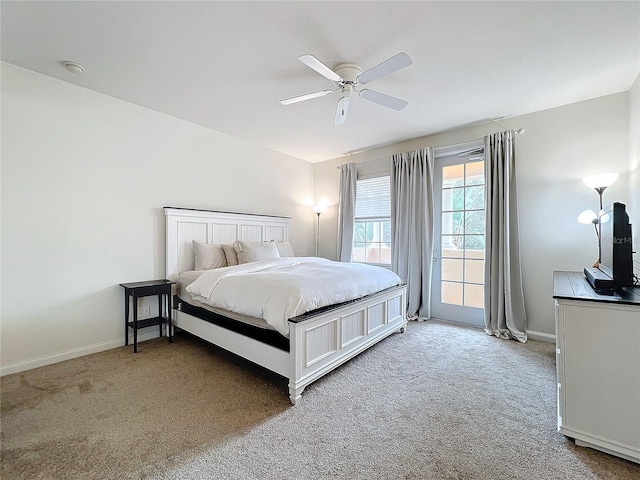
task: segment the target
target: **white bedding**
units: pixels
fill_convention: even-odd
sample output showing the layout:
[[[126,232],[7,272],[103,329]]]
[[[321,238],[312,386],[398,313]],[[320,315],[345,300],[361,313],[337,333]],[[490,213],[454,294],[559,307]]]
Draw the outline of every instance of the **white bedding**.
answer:
[[[401,279],[394,273],[387,269],[364,264],[337,262],[315,257],[287,257],[270,260],[257,261],[241,265],[204,271],[193,283],[186,287],[186,291],[196,300],[211,306],[263,319],[282,334],[289,337],[288,319],[318,308],[351,300],[401,284]]]
[[[205,270],[198,270],[196,271],[186,271],[181,273],[176,280],[180,299],[187,300],[190,305],[198,307],[225,317],[263,329],[274,330],[274,328],[263,319],[241,314],[206,304],[197,300],[190,294],[186,291],[186,287],[202,275]]]

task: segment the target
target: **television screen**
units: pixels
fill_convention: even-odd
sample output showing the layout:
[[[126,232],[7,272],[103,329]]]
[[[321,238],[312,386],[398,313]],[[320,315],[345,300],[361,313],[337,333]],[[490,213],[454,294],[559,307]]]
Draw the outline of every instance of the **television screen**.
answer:
[[[611,278],[617,287],[633,286],[632,246],[631,229],[625,205],[617,202],[604,209],[600,216],[601,257],[598,269]]]

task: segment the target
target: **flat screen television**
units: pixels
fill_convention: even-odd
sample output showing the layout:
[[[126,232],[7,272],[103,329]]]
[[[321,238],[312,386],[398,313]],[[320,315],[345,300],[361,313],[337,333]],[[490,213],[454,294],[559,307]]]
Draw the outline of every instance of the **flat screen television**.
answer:
[[[601,251],[601,257],[598,269],[612,280],[613,286],[615,288],[632,286],[634,284],[633,269],[632,230],[625,204],[616,202],[607,207],[601,212],[600,219]]]

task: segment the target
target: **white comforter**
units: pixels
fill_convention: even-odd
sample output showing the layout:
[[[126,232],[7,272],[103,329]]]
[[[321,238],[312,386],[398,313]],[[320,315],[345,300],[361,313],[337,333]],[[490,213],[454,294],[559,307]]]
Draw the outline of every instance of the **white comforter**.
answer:
[[[285,257],[277,259],[253,262],[237,266],[208,270],[185,289],[193,298],[211,306],[263,319],[285,336],[289,335],[288,319],[318,308],[351,300],[400,284],[401,280],[396,274],[385,268],[355,263],[335,262],[315,257]]]

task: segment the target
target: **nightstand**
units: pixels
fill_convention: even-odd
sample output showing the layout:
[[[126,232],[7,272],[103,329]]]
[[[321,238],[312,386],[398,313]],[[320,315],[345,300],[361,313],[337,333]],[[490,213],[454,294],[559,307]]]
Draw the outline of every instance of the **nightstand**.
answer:
[[[125,346],[129,345],[129,328],[133,328],[134,338],[133,344],[134,346],[133,352],[137,354],[137,330],[143,328],[158,325],[160,337],[162,334],[162,325],[167,323],[167,335],[169,339],[169,343],[172,343],[171,295],[172,286],[175,282],[165,279],[120,284],[125,290]],[[158,316],[156,317],[138,320],[138,304],[137,299],[149,296],[158,296]],[[130,298],[132,299],[133,311],[133,320],[130,322]]]

